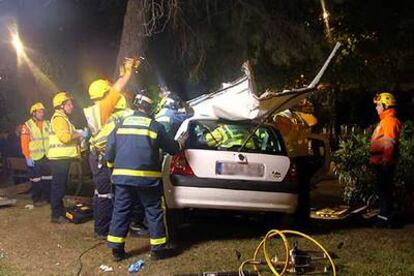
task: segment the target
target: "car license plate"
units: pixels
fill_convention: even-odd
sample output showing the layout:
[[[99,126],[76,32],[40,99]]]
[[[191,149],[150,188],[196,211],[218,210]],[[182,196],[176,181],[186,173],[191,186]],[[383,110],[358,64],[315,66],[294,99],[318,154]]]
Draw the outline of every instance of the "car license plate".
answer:
[[[263,177],[264,175],[264,165],[259,163],[249,163],[247,164],[231,162],[216,162],[216,174],[221,175],[238,175],[256,177]]]

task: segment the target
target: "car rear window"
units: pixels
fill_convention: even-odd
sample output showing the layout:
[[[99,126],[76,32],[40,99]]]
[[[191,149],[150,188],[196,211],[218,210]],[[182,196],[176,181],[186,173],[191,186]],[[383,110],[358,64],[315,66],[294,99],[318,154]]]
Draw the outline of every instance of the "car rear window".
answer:
[[[256,129],[257,124],[250,122],[235,122],[212,120],[195,120],[189,123],[189,140],[187,146],[190,149],[201,149],[225,151],[239,151],[243,144],[242,152],[260,153],[267,154],[272,154],[276,155],[285,154],[285,150],[282,138],[276,130],[270,127],[262,126]],[[254,132],[248,140],[246,141],[252,131]]]

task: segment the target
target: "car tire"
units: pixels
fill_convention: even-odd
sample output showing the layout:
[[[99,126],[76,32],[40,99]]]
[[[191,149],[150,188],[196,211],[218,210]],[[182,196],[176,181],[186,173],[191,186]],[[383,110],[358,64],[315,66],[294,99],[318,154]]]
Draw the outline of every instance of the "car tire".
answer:
[[[176,209],[167,209],[167,225],[168,237],[169,241],[173,243],[177,241],[179,238],[179,226],[182,224],[183,220],[183,214],[182,210]]]
[[[294,223],[295,228],[300,229],[305,229],[309,227],[310,223],[310,211],[311,207],[310,196],[310,181],[315,171],[310,161],[311,161],[309,157],[299,157],[295,159],[296,167],[297,165],[298,177],[298,186],[299,184],[298,193],[298,205],[296,210],[293,215]]]

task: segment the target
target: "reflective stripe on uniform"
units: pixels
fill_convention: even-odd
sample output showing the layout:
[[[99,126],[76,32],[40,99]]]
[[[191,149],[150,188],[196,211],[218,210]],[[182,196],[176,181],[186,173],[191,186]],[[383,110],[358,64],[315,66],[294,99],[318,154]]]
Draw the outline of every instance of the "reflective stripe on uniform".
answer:
[[[378,215],[377,214],[377,218],[387,221],[388,221],[388,218],[384,216]]]
[[[65,144],[60,141],[55,132],[52,125],[49,137],[49,148],[46,156],[50,159],[57,159],[76,158],[80,158],[80,149],[77,143],[73,141],[69,143]],[[76,129],[73,125],[69,120],[66,114],[58,110],[57,109],[52,117],[52,122],[57,116],[65,120],[69,127],[69,134],[72,135]]]
[[[35,161],[42,159],[45,156],[48,149],[49,139],[50,125],[48,121],[43,121],[42,128],[40,129],[34,120],[30,118],[24,125],[29,129],[30,133],[30,137],[29,148],[31,158]]]
[[[144,129],[126,128],[119,128],[116,133],[116,134],[123,135],[141,135],[150,137],[152,139],[156,139],[157,137],[157,133],[148,129]]]
[[[100,194],[96,189],[94,192],[94,195],[98,197],[99,198],[103,198],[112,199],[113,196],[112,193],[110,193]]]
[[[208,146],[220,146],[226,148],[230,148],[234,146],[241,146],[247,136],[245,133],[240,133],[238,129],[231,129],[229,126],[225,125],[224,126],[220,126],[210,133],[206,134],[206,141]],[[249,139],[246,143],[246,148],[253,149],[256,147],[252,139]]]
[[[51,180],[54,178],[51,176],[42,176],[41,179],[44,180]]]
[[[371,146],[378,147],[389,148],[394,146],[396,142],[395,139],[394,139],[387,137],[382,137],[381,139],[373,140],[371,142]]]
[[[149,127],[151,122],[151,120],[150,118],[134,116],[130,116],[130,117],[125,118],[122,124],[124,126],[140,126]]]
[[[155,178],[161,177],[161,172],[159,171],[149,171],[141,170],[123,169],[114,169],[112,175],[116,175],[121,176],[121,175],[126,176],[148,177],[157,177]]]
[[[168,239],[169,237],[168,225],[167,218],[167,210],[165,202],[165,200],[164,196],[161,196],[161,207],[163,211],[163,222],[165,230],[165,232]]]
[[[36,183],[41,181],[41,177],[37,177],[39,178],[32,178],[29,180]]]
[[[133,110],[127,109],[126,110],[122,110],[112,113],[105,125],[103,125],[101,129],[89,140],[91,149],[93,151],[100,151],[104,152],[106,148],[107,139],[111,132],[115,129],[116,125],[117,124],[124,118],[133,114]]]
[[[30,153],[33,158],[33,156],[34,154],[43,153],[46,151],[43,149],[37,149],[35,150],[30,150]]]
[[[158,245],[165,244],[167,242],[167,238],[165,237],[161,237],[163,238],[152,239],[151,237],[150,242],[150,244],[153,245]],[[108,239],[109,241],[109,236]]]
[[[117,243],[122,244],[120,243],[125,243],[125,237],[118,237],[110,235],[109,236],[108,234],[107,239],[108,242]]]
[[[380,139],[387,143],[391,143],[395,144],[396,143],[395,139],[394,139],[390,137],[384,137]]]
[[[71,144],[53,144],[48,147],[50,148],[71,148],[74,146]]]
[[[115,127],[116,125],[116,121],[114,118],[110,117],[107,123],[99,130],[95,136],[91,137],[89,143],[90,141],[91,148],[95,149],[96,150],[104,151],[105,149],[108,137]]]
[[[159,122],[165,122],[169,123],[170,122],[170,118],[167,116],[159,116],[161,117],[157,117],[155,120]]]

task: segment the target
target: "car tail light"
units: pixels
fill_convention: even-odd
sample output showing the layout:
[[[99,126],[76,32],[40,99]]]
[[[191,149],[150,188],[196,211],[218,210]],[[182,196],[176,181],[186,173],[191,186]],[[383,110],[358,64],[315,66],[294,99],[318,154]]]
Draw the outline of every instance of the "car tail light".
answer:
[[[184,151],[182,151],[172,157],[170,168],[170,175],[183,175],[190,176],[194,175],[194,173],[189,164],[185,156]]]
[[[297,170],[295,163],[292,162],[290,165],[290,167],[285,177],[285,180],[283,181],[296,182],[298,181],[298,177]]]

